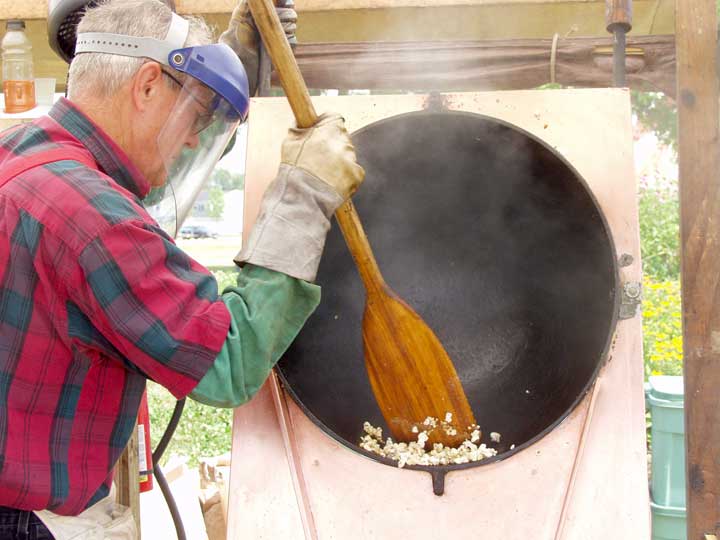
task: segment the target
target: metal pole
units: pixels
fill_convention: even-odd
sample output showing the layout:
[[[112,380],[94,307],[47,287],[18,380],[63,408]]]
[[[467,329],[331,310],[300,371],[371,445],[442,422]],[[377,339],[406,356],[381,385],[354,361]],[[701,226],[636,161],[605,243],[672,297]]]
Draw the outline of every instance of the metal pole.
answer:
[[[618,25],[615,27],[613,45],[613,85],[616,87],[626,87],[626,67],[625,63],[626,59],[626,31]]]
[[[613,83],[615,87],[626,87],[626,35],[632,28],[632,0],[606,0],[606,27],[607,31],[613,34]]]

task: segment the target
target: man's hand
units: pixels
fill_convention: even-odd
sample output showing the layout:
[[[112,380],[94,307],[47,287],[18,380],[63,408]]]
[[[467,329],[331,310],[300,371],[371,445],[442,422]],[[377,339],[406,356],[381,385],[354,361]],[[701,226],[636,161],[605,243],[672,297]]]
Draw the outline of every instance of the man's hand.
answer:
[[[322,114],[315,125],[307,129],[291,128],[282,146],[281,155],[281,162],[304,170],[331,187],[344,201],[353,194],[364,179],[364,170],[357,162],[354,148],[341,116],[334,113]]]
[[[219,41],[231,47],[243,63],[248,76],[250,95],[255,95],[258,86],[259,54],[260,37],[246,0],[241,0],[232,13],[227,30],[221,34]],[[295,34],[297,25],[297,12],[291,7],[277,7],[276,10],[290,45],[296,44]],[[284,4],[292,6],[294,2],[290,1]]]

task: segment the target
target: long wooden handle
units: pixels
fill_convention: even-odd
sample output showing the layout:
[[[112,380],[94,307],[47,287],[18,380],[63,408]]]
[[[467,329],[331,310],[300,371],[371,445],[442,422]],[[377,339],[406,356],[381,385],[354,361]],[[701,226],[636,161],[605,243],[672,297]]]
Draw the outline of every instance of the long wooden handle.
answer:
[[[301,73],[285,35],[275,8],[271,0],[249,0],[249,7],[264,44],[271,58],[296,120],[298,127],[305,128],[313,126],[317,121],[318,117]],[[357,213],[349,198],[338,210],[335,215],[349,249],[357,266],[368,293],[383,291],[386,286]]]

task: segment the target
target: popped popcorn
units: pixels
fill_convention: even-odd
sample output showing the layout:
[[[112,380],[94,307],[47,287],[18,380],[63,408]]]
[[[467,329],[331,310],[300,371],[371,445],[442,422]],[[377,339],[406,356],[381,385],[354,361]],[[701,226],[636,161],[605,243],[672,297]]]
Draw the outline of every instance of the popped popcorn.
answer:
[[[423,431],[418,436],[417,441],[420,446],[424,448],[425,444],[429,438],[427,432]]]
[[[467,463],[474,462],[497,455],[497,450],[478,443],[481,436],[479,426],[475,425],[468,427],[469,438],[456,448],[447,447],[440,443],[434,443],[429,451],[425,447],[429,439],[429,433],[438,426],[437,418],[427,417],[421,425],[427,429],[421,430],[415,425],[411,431],[418,434],[416,441],[395,443],[390,437],[383,444],[382,428],[372,426],[369,422],[365,422],[363,426],[365,434],[360,441],[360,447],[377,455],[397,461],[399,469],[408,465],[427,465],[432,466]],[[448,413],[440,426],[449,434],[456,434],[457,430],[449,424],[452,415]],[[500,434],[493,432],[490,438],[495,442],[499,442]],[[497,436],[497,441],[493,436]]]

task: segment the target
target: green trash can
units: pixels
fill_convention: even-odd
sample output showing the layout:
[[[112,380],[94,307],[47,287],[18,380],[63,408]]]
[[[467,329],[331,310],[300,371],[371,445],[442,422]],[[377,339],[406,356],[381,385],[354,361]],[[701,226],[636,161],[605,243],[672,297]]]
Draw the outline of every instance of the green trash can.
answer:
[[[654,503],[664,507],[685,508],[685,466],[683,377],[679,376],[650,376],[649,381],[649,390],[647,398],[652,420],[651,434],[652,440],[651,494]]]
[[[685,480],[684,402],[683,378],[679,376],[650,376],[647,391],[647,402],[650,410],[652,421],[651,431],[652,439],[651,494],[652,540],[687,540],[686,523]]]
[[[651,501],[652,521],[652,540],[687,540],[686,519],[686,512],[685,508],[661,506],[656,504]]]

